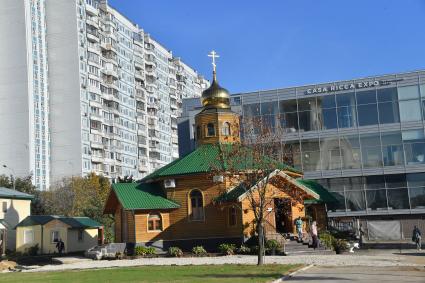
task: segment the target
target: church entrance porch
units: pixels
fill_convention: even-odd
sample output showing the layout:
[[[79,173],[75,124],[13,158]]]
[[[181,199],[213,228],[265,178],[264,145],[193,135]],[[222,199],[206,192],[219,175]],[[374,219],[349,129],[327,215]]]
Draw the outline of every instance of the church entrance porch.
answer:
[[[275,198],[274,201],[275,220],[276,226],[276,232],[281,233],[290,233],[294,230],[293,229],[292,208],[291,199],[287,198]]]

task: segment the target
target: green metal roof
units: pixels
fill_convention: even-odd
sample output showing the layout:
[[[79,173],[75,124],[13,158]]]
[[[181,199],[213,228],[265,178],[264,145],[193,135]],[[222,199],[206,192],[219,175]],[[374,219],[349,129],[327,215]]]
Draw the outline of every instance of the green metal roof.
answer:
[[[253,160],[252,153],[248,147],[241,147],[242,153],[237,156],[230,156],[226,159],[226,153],[232,154],[231,152],[232,144],[206,144],[201,146],[200,146],[190,153],[157,170],[151,174],[142,179],[142,181],[163,177],[200,173],[204,173],[219,169],[225,170],[227,168],[237,169],[241,170],[254,169],[258,166]],[[280,169],[290,171],[296,173],[301,173],[301,172],[285,164],[276,161],[268,157],[263,157],[263,162],[269,163],[271,169]]]
[[[31,200],[35,197],[34,196],[26,193],[21,192],[11,189],[3,187],[0,187],[0,198],[15,199],[22,199]]]
[[[96,221],[88,217],[70,217],[51,215],[33,215],[27,217],[19,223],[16,227],[21,227],[39,225],[44,225],[49,222],[53,220],[58,220],[68,225],[72,228],[93,228],[102,227],[102,225]]]
[[[172,209],[179,208],[180,205],[166,198],[166,197],[162,189],[159,185],[152,183],[116,183],[112,185],[112,190],[116,195],[122,206],[126,209]]]
[[[297,178],[296,182],[305,186],[318,194],[320,198],[318,200],[314,199],[305,199],[304,204],[328,203],[338,202],[335,198],[328,190],[318,183],[312,180],[298,179]]]

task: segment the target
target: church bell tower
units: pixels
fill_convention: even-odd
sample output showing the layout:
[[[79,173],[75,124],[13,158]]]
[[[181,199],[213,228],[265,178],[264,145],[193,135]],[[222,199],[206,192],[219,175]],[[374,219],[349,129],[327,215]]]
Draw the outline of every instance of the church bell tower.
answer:
[[[201,99],[203,107],[200,113],[195,116],[195,137],[197,146],[205,144],[230,143],[240,142],[240,119],[239,115],[230,109],[230,96],[228,91],[220,86],[217,81],[215,59],[219,57],[215,51],[212,51],[208,56],[212,58],[213,72],[213,80],[210,87],[203,91]]]

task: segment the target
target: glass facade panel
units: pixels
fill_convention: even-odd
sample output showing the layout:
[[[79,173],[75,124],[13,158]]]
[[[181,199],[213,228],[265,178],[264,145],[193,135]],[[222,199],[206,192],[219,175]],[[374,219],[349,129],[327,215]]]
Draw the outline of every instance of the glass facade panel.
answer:
[[[341,169],[341,155],[338,136],[334,138],[325,138],[320,140],[321,161],[322,165],[322,167],[321,165],[322,170],[330,170]]]
[[[419,164],[425,164],[425,138],[423,130],[412,130],[410,131],[402,131],[402,138],[404,143],[404,147],[406,159],[406,165]]]
[[[399,87],[398,90],[398,94],[399,100],[402,100],[419,98],[419,90],[418,85],[413,85],[415,86],[407,86]]]
[[[244,117],[254,117],[260,115],[260,104],[258,103],[254,103],[256,104],[249,104],[243,105],[243,113]]]
[[[397,101],[398,97],[397,96],[397,88],[388,88],[384,89],[378,89],[377,92],[377,98],[378,102],[386,102]]]
[[[338,127],[341,128],[348,128],[355,127],[357,124],[357,117],[356,110],[355,106],[343,106],[337,108]]]
[[[279,113],[278,104],[275,102],[262,102],[261,105],[261,115],[276,115]]]
[[[414,209],[425,209],[425,187],[421,187],[419,188],[409,188],[410,198],[411,208]]]
[[[318,119],[317,112],[313,111],[302,111],[298,113],[299,115],[299,130],[302,131],[306,131],[319,130],[320,128],[320,123]]]
[[[300,99],[297,100],[298,104],[298,111],[308,111],[317,109],[316,100],[315,96],[310,98]]]
[[[416,121],[420,121],[421,119],[421,112],[419,100],[410,100],[406,101],[400,101],[399,104],[400,120],[401,122]]]
[[[384,176],[380,175],[375,175],[371,176],[366,176],[365,179],[365,185],[366,189],[380,189],[385,188],[385,180]]]
[[[290,133],[297,132],[299,128],[298,125],[298,117],[297,112],[292,112],[294,113],[282,113],[279,118],[280,118],[281,126],[285,131]]]
[[[386,185],[387,188],[403,188],[407,187],[406,176],[405,174],[393,174],[389,175],[385,175]]]
[[[421,84],[420,87],[420,91],[421,97],[425,97],[425,84]]]
[[[346,193],[345,191],[346,197],[346,201],[347,211],[357,211],[366,210],[365,195],[364,191],[347,191]]]
[[[408,189],[406,188],[402,188],[400,189],[388,189],[387,191],[388,203],[388,207],[392,209],[409,209]]]
[[[280,101],[280,112],[296,112],[297,110],[297,101],[295,100],[286,100],[284,101]]]
[[[401,132],[390,132],[388,133],[383,133],[381,137],[384,166],[404,165],[404,155],[402,143]]]
[[[364,169],[365,168],[378,168],[382,167],[382,155],[379,135],[375,134],[366,134],[360,136],[362,156],[362,161]]]
[[[374,90],[371,90],[367,91],[361,91],[356,93],[356,97],[357,103],[358,105],[367,104],[376,104],[377,100],[376,99],[376,91]]]
[[[328,129],[336,129],[337,127],[337,119],[336,108],[332,108],[328,109],[322,109],[322,123],[321,128],[325,130]]]
[[[407,183],[409,187],[425,187],[425,173],[417,173],[413,174],[407,174]]]
[[[378,104],[379,120],[380,124],[395,123],[396,123],[400,122],[399,111],[399,107],[398,102],[383,102]]]
[[[333,196],[337,201],[337,202],[332,204],[329,208],[330,210],[335,211],[345,211],[346,209],[345,203],[345,199],[344,192],[331,192],[331,193]]]
[[[317,105],[318,107],[323,109],[330,108],[335,108],[336,106],[335,95],[325,95],[327,96],[317,97]]]
[[[284,156],[283,158],[286,164],[291,164],[297,169],[302,170],[301,161],[301,157],[300,146],[298,141],[295,142],[287,143],[283,146],[283,151]]]
[[[353,169],[360,168],[361,166],[361,154],[359,140],[359,136],[357,135],[350,135],[346,136],[341,136],[340,139],[341,156],[342,162],[342,168],[345,169]]]
[[[318,139],[315,139],[311,140],[306,140],[301,142],[302,158],[303,170],[308,171],[314,171],[321,170],[320,165],[320,150],[319,141]]]
[[[358,125],[361,126],[375,125],[378,124],[378,116],[377,105],[375,102],[374,104],[370,104],[360,105],[357,106],[358,116]]]
[[[387,200],[386,191],[385,189],[382,189],[378,190],[367,190],[366,193],[367,204],[367,208],[371,210],[387,210]]]

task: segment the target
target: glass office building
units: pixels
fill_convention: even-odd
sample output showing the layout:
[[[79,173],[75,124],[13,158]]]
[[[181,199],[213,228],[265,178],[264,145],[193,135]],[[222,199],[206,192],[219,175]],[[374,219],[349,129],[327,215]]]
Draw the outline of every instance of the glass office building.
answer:
[[[425,215],[425,134],[424,130],[425,108],[425,71],[411,72],[314,85],[237,94],[232,95],[232,109],[240,113],[244,117],[257,117],[272,128],[276,127],[283,128],[282,145],[286,158],[294,166],[303,171],[306,179],[315,179],[334,194],[338,200],[338,204],[330,207],[329,217],[346,217],[367,216],[385,218],[409,214],[409,218],[422,219]],[[183,102],[184,111],[179,123],[181,155],[193,149],[193,117],[199,110],[200,102],[196,99],[189,99]]]

